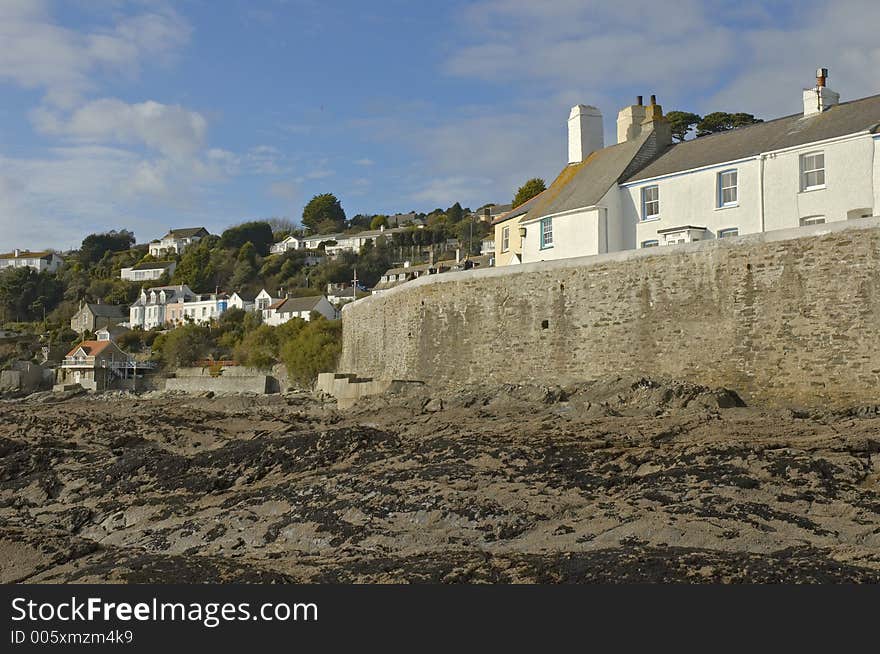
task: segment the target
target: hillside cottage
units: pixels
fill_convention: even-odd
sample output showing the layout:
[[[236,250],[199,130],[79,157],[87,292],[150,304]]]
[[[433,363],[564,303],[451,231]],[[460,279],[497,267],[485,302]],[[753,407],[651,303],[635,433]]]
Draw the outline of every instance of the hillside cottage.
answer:
[[[152,241],[149,245],[149,254],[158,258],[171,255],[179,255],[183,253],[187,247],[197,242],[210,234],[203,226],[197,228],[188,228],[172,229],[164,236],[160,239]]]
[[[294,318],[301,318],[309,322],[312,312],[317,312],[329,320],[334,320],[338,318],[338,313],[325,296],[315,296],[309,297],[289,298],[278,300],[263,312],[265,323],[271,326],[275,326],[285,323]]]
[[[640,248],[670,245],[874,216],[880,207],[880,95],[839,103],[839,94],[826,87],[827,69],[818,70],[816,87],[802,91],[803,111],[793,115],[673,144],[670,125],[653,97],[646,107],[639,97],[636,103],[620,111],[617,120],[617,144],[605,147],[602,114],[594,107],[576,105],[569,116],[569,163],[545,192],[495,220],[496,265],[558,259]]]
[[[72,330],[78,332],[89,331],[94,332],[99,329],[119,324],[127,321],[129,317],[129,307],[122,305],[111,305],[100,303],[81,303],[80,308],[71,319],[70,326]]]
[[[176,268],[176,262],[172,261],[165,261],[161,262],[144,262],[131,267],[121,269],[120,274],[121,279],[128,281],[154,281],[160,279],[166,272],[170,277]]]
[[[32,268],[38,272],[55,272],[61,267],[63,260],[57,253],[49,251],[32,252],[27,250],[16,249],[11,252],[0,254],[0,269],[28,267]]]
[[[82,342],[75,346],[68,352],[57,371],[56,383],[61,385],[76,383],[88,389],[97,391],[111,388],[115,380],[125,377],[126,371],[131,364],[130,357],[111,340],[93,340]]]

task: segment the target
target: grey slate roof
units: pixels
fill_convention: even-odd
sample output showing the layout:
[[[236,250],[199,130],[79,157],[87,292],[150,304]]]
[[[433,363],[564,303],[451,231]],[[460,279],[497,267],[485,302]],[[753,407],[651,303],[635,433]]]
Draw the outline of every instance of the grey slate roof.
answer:
[[[547,191],[545,190],[540,193],[529,200],[506,212],[493,219],[491,224],[494,225],[504,222],[512,218],[525,214],[540,201],[541,196]]]
[[[609,189],[620,180],[643,146],[654,134],[653,128],[645,127],[637,138],[592,152],[582,163],[567,165],[546,191],[535,198],[536,202],[530,207],[528,213],[522,221],[580,208],[589,207],[598,203]]]
[[[163,238],[190,238],[194,236],[205,236],[209,234],[204,227],[199,227],[195,228],[187,228],[171,229],[167,235]]]
[[[751,157],[762,153],[806,144],[865,131],[877,133],[880,126],[880,95],[877,95],[839,104],[821,113],[805,116],[801,113],[694,139],[673,145],[651,163],[622,182],[637,181],[678,172]]]
[[[309,311],[313,310],[323,298],[325,296],[310,296],[308,297],[289,298],[276,308],[277,313],[285,313]]]
[[[92,303],[88,303],[85,305],[94,317],[119,318],[127,318],[129,314],[128,307],[124,305],[115,305]]]
[[[175,263],[173,262],[166,261],[164,262],[149,262],[139,263],[131,267],[131,270],[152,270],[160,268],[164,269],[169,267]]]

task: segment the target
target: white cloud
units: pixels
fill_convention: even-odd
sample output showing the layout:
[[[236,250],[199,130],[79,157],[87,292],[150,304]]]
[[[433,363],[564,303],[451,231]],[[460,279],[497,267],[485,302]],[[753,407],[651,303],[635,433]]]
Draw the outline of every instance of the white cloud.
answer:
[[[0,79],[7,79],[27,88],[44,89],[48,103],[70,107],[86,92],[94,88],[94,73],[106,70],[129,76],[136,76],[144,59],[165,60],[188,41],[191,27],[171,9],[153,7],[153,11],[120,17],[112,24],[92,29],[84,33],[57,24],[52,17],[49,4],[44,0],[5,0],[0,7]]]
[[[129,104],[117,99],[106,98],[90,102],[76,109],[66,118],[58,112],[43,107],[31,113],[35,128],[45,134],[61,136],[84,142],[144,145],[169,157],[178,158],[191,157],[203,147],[207,128],[207,121],[201,114],[177,105],[166,105],[153,101]]]
[[[673,6],[648,0],[612,3],[602,0],[482,0],[467,7],[460,17],[469,44],[455,49],[443,66],[449,75],[516,84],[534,94],[580,93],[580,102],[594,103],[593,94],[612,98],[616,103],[602,108],[610,116],[634,95],[656,93],[666,108],[686,108],[703,112],[715,110],[743,110],[773,118],[797,108],[802,87],[810,85],[815,67],[830,66],[837,90],[847,97],[861,97],[877,92],[880,43],[876,37],[876,22],[866,18],[877,14],[876,0],[842,0],[832,3],[815,0],[769,3],[734,0],[681,0]],[[679,106],[686,101],[698,106]]]
[[[354,161],[355,164],[361,166],[370,166],[374,165],[374,161],[368,158],[363,158]]]

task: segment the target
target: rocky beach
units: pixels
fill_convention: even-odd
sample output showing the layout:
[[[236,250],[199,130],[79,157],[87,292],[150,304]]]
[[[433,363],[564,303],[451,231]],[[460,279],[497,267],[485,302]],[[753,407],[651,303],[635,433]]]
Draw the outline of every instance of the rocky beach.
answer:
[[[379,397],[340,412],[329,398],[305,394],[199,396],[165,393],[41,393],[0,403],[0,582],[90,582],[560,583],[607,582],[880,582],[880,406],[857,406],[830,412],[745,405],[735,392],[667,380],[614,377],[569,387],[504,386]]]

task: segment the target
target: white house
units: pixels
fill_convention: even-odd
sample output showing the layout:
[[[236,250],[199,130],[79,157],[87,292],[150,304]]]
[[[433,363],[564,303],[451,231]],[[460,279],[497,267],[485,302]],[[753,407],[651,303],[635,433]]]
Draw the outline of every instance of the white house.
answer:
[[[338,318],[338,313],[325,296],[314,296],[310,297],[288,298],[277,300],[264,313],[264,322],[273,327],[284,323],[294,318],[301,318],[309,322],[312,312],[317,312],[329,320],[334,320]]]
[[[326,255],[335,255],[341,252],[359,252],[367,242],[374,242],[380,237],[389,238],[392,234],[409,230],[413,227],[386,228],[383,226],[375,230],[367,230],[352,234],[346,234],[338,233],[297,237],[289,236],[271,246],[270,252],[277,254],[293,250],[316,250],[324,243]],[[423,224],[416,224],[415,228],[424,228]],[[313,265],[307,261],[306,265]]]
[[[269,314],[267,312],[270,306],[282,299],[280,298],[272,296],[266,289],[262,289],[259,294],[256,295],[254,299],[254,310],[261,312],[264,321],[267,319]]]
[[[149,253],[156,258],[170,255],[177,255],[182,254],[187,247],[197,242],[202,238],[210,234],[203,226],[197,228],[188,228],[172,229],[164,236],[160,239],[152,241],[149,245]]]
[[[31,252],[27,250],[15,249],[12,252],[0,254],[0,270],[10,268],[30,267],[39,272],[56,272],[62,264],[63,260],[57,253],[50,251]]]
[[[133,328],[139,327],[147,330],[166,325],[166,310],[169,304],[175,304],[184,299],[196,300],[197,296],[185,285],[156,287],[142,290],[137,300],[130,306],[129,327]]]
[[[162,262],[144,262],[131,267],[121,269],[120,274],[121,278],[128,281],[152,281],[160,279],[166,271],[170,277],[176,268],[176,262],[172,261],[164,261]]]
[[[236,291],[229,296],[228,303],[228,308],[237,308],[247,312],[255,310],[255,294],[242,291]]]
[[[521,240],[521,257],[523,263],[718,238],[870,216],[880,213],[880,94],[840,104],[838,94],[826,87],[827,70],[819,69],[816,87],[802,91],[803,111],[793,115],[673,144],[670,126],[656,101],[644,106],[641,101],[620,111],[617,120],[617,143],[604,148],[602,116],[596,108],[577,105],[569,117],[569,163],[546,192],[534,200],[523,215],[509,222]],[[502,258],[496,242],[497,266],[517,260],[508,250]]]
[[[270,248],[270,254],[278,254],[293,250],[305,249],[304,239],[301,237],[290,235],[283,239],[283,240],[273,244]]]

